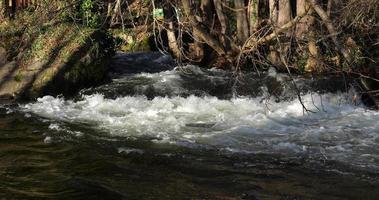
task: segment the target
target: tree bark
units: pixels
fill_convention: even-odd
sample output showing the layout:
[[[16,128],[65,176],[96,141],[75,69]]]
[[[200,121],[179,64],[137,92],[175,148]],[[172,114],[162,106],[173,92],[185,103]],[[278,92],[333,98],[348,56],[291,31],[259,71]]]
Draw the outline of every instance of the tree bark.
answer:
[[[114,7],[112,16],[111,21],[111,25],[119,22],[118,21],[119,16],[121,16],[121,0],[117,0],[115,1],[115,5]]]
[[[107,17],[110,18],[112,14],[112,0],[108,0],[107,7]]]
[[[292,16],[290,0],[279,0],[278,9],[279,7],[278,20],[278,26],[280,27],[287,23],[291,20]]]
[[[333,4],[333,0],[328,0],[327,7],[327,14],[330,18],[331,16],[331,15]]]
[[[239,44],[243,44],[247,39],[249,35],[249,28],[248,26],[246,12],[244,0],[235,0],[236,15],[237,27],[237,34],[238,42]]]
[[[298,40],[301,40],[309,30],[309,29],[311,25],[310,23],[311,17],[309,13],[310,7],[306,0],[297,0],[297,9],[296,7],[297,12],[297,16],[305,15],[299,22],[296,26],[296,36]]]
[[[211,22],[213,17],[212,14],[213,13],[212,10],[212,0],[201,0],[200,8],[202,12],[203,16],[203,21]]]
[[[177,40],[174,29],[174,23],[171,19],[169,22],[168,20],[167,36],[168,40],[168,44],[169,48],[173,54],[175,58],[177,58],[180,62],[181,58],[181,53],[178,46]]]
[[[280,0],[269,0],[269,16],[271,24],[272,29],[276,29],[278,20],[278,1]],[[269,48],[269,52],[268,59],[273,65],[278,66],[280,65],[280,62],[279,53],[273,45],[270,45]],[[270,35],[274,34],[277,35],[274,33],[278,31],[277,30],[271,34]],[[255,45],[259,45],[257,41],[257,44],[253,44]],[[254,48],[256,48],[255,46]]]
[[[0,4],[0,21],[3,21],[5,17],[5,7],[6,1],[2,1]]]
[[[230,39],[226,38],[231,36],[230,33],[228,26],[229,26],[228,21],[223,11],[223,7],[221,1],[223,0],[213,0],[217,17],[221,27],[221,32],[220,39],[221,43],[225,49],[225,51],[229,51],[231,49],[231,45],[229,40]]]
[[[274,26],[276,26],[278,18],[278,0],[269,0],[269,15],[271,23]]]
[[[308,72],[311,72],[317,70],[319,64],[318,59],[319,61],[319,51],[316,42],[316,35],[314,29],[315,19],[313,15],[313,9],[311,9],[309,3],[305,0],[298,0],[297,3],[297,14],[298,16],[303,15],[305,15],[299,22],[296,27],[296,37],[299,44],[302,41],[307,41],[307,55],[308,57],[306,65],[304,66],[304,70]]]
[[[259,5],[259,0],[249,0],[248,9],[248,15],[249,27],[250,35],[251,35],[256,31],[259,19],[258,13]]]
[[[195,31],[197,31],[198,34],[197,35],[214,50],[219,54],[217,55],[225,55],[225,51],[221,44],[212,36],[206,31],[196,19],[195,15],[192,12],[189,0],[181,0],[183,7],[185,15],[187,16],[189,20],[191,25]]]

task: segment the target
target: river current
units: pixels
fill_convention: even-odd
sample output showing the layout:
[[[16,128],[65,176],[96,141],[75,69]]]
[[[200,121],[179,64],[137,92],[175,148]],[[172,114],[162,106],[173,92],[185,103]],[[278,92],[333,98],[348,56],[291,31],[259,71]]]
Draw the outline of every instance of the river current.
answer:
[[[33,102],[14,105],[4,105],[0,107],[0,199],[62,199],[66,198],[83,199],[376,199],[379,194],[379,112],[368,109],[358,102],[352,102],[353,90],[340,83],[341,90],[321,90],[322,84],[337,87],[338,83],[325,80],[309,80],[297,78],[293,82],[286,76],[272,72],[245,78],[220,70],[206,70],[193,66],[185,66],[156,72],[134,72],[114,75],[111,82],[98,87],[84,90],[72,98],[44,96]],[[292,84],[296,82],[303,105],[302,106]]]

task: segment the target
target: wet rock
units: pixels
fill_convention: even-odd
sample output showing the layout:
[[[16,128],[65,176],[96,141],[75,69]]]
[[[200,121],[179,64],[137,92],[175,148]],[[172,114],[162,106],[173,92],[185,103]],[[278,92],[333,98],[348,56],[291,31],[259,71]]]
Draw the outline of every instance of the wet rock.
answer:
[[[377,109],[379,109],[379,84],[377,81],[370,79],[362,77],[359,78],[359,83],[358,83],[356,88],[359,92],[361,95],[361,99],[364,104],[370,108]]]
[[[144,72],[147,73],[155,73],[164,71],[171,70],[175,67],[175,60],[169,55],[162,54],[159,52],[143,52],[133,53],[117,52],[113,58],[112,62],[110,66],[110,70],[112,78],[121,77],[126,74],[132,74]]]

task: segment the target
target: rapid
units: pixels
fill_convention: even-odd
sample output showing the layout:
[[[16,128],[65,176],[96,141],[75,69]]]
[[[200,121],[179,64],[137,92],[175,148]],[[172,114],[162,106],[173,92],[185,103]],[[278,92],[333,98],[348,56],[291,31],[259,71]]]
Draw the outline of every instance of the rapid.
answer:
[[[272,69],[260,74],[251,72],[241,75],[217,69],[203,69],[190,65],[172,68],[165,65],[166,56],[138,54],[131,58],[121,54],[115,64],[133,58],[135,67],[123,68],[114,68],[111,82],[100,86],[83,90],[72,98],[61,96],[44,96],[33,102],[0,106],[0,191],[5,199],[43,198],[114,199],[375,199],[379,193],[379,112],[368,109],[360,102],[352,102],[355,90],[348,86],[342,78],[331,77],[323,78],[291,78]]]

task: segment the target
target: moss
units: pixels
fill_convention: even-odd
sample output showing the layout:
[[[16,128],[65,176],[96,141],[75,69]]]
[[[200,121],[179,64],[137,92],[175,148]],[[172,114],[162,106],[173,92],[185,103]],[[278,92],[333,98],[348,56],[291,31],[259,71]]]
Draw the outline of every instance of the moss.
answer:
[[[135,27],[137,28],[126,29],[124,30],[120,29],[116,29],[112,31],[112,34],[115,40],[117,48],[122,51],[127,52],[149,51],[151,50],[151,49],[149,41],[150,34],[145,31],[144,30],[145,27]]]
[[[55,59],[52,64],[53,68],[62,68],[62,70],[55,70],[53,74],[49,71],[43,72],[41,78],[40,82],[44,83],[47,81],[42,79],[45,76],[49,76],[48,80],[53,80],[51,85],[49,87],[49,92],[54,91],[59,91],[72,92],[80,88],[95,85],[105,79],[108,68],[107,63],[114,53],[113,40],[108,34],[97,30],[85,28],[78,31],[70,29],[70,33],[64,37],[68,37],[64,41],[64,46],[60,47],[54,47],[60,49],[57,55],[51,54],[47,57]],[[54,52],[54,50],[50,50],[50,52]]]
[[[15,81],[25,85],[26,84],[23,78],[31,75],[36,78],[31,85],[30,90],[22,93],[28,98],[32,98],[44,94],[50,94],[69,93],[74,92],[78,89],[97,84],[105,79],[108,67],[107,63],[114,53],[114,46],[112,37],[104,31],[97,30],[86,27],[80,27],[67,23],[62,23],[53,27],[49,27],[38,34],[20,59],[20,64],[17,74],[14,78]]]
[[[17,74],[14,78],[15,81],[17,82],[21,82],[23,78],[23,75],[21,74]]]

